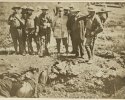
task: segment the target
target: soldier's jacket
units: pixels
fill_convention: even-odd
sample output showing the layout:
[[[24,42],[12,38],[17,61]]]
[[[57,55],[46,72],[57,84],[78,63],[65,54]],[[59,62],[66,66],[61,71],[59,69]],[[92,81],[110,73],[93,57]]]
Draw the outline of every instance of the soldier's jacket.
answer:
[[[37,25],[39,29],[36,30],[39,32],[43,32],[47,30],[47,32],[50,32],[52,23],[52,20],[48,14],[47,15],[43,15],[43,13],[39,15],[36,20],[36,27]]]
[[[56,15],[53,26],[54,30],[54,37],[57,38],[63,38],[68,37],[67,25],[68,17],[66,16],[61,17],[57,16]]]
[[[90,36],[91,38],[91,32],[94,32],[95,34],[95,36],[99,33],[103,31],[103,26],[100,19],[97,15],[95,15],[91,18],[90,16],[84,16],[78,19],[79,20],[84,20],[85,22],[86,32],[85,36],[88,37]]]
[[[26,26],[27,30],[29,28],[35,28],[35,17],[36,16],[33,15],[29,16],[26,20]]]
[[[11,27],[19,28],[21,25],[20,21],[17,19],[15,14],[11,14],[8,19],[8,23],[10,26]]]

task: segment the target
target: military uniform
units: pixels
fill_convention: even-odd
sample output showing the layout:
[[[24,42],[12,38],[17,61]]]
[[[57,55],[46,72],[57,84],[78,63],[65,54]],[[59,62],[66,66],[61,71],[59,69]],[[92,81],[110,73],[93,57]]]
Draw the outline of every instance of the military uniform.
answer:
[[[22,24],[20,20],[18,19],[21,19],[21,15],[19,14],[12,14],[9,16],[8,23],[10,26],[10,31],[11,35],[14,45],[15,53],[17,53],[18,52],[17,48],[18,50],[18,44],[19,42],[19,53],[22,54],[23,50],[22,51],[23,46],[22,37]],[[18,7],[14,7],[11,9],[20,9],[20,7],[16,8]]]
[[[97,14],[99,17],[103,25],[104,25],[104,24],[106,21],[108,17],[108,12],[110,12],[105,9],[107,8],[100,8],[102,9],[98,12],[97,13]]]
[[[103,31],[103,26],[100,19],[96,14],[96,12],[94,8],[95,7],[91,7],[91,5],[89,9],[88,7],[88,11],[92,14],[94,15],[90,15],[90,14],[86,16],[84,16],[80,18],[79,19],[79,20],[82,19],[84,20],[86,25],[85,24],[86,29],[85,36],[86,40],[85,43],[85,47],[87,51],[89,61],[88,62],[88,63],[92,63],[94,48],[94,46],[97,35],[98,34]]]
[[[27,38],[26,31],[26,25],[25,27],[27,16],[27,7],[25,6],[22,7],[22,13],[21,11],[22,17],[23,22],[24,20],[24,24],[22,26],[22,33],[23,31],[22,35],[23,39],[22,38],[23,44],[23,55],[27,54],[26,53],[26,36]]]
[[[37,21],[36,26],[37,24],[37,29],[39,40],[39,55],[41,58],[44,54],[48,55],[49,53],[48,48],[48,44],[50,41],[51,27],[52,20],[48,14],[42,14],[44,13],[40,14],[37,18]],[[48,8],[47,7],[43,7],[43,9],[48,10]]]
[[[60,48],[61,38],[64,46],[65,46],[66,50],[67,53],[68,51],[68,46],[67,39],[68,37],[67,24],[68,17],[64,15],[61,17],[57,16],[55,17],[54,28],[54,37],[56,38],[57,46],[57,50],[59,54],[60,52]]]
[[[86,40],[85,47],[86,47],[89,59],[92,59],[93,55],[94,50],[93,52],[95,41],[97,34],[103,31],[103,27],[101,22],[98,16],[96,15],[95,14],[92,18],[88,16],[86,20],[86,32],[85,37],[86,35]],[[92,33],[93,31],[93,35]]]
[[[27,38],[28,50],[29,54],[34,54],[34,52],[32,44],[32,40],[33,38],[36,44],[38,50],[38,40],[36,39],[38,39],[36,35],[35,36],[36,31],[35,20],[36,17],[32,14],[31,15],[27,15],[29,16],[27,17],[25,25],[26,29],[25,31],[26,31]],[[28,7],[28,10],[32,10],[32,11],[34,10],[30,7],[29,9]]]

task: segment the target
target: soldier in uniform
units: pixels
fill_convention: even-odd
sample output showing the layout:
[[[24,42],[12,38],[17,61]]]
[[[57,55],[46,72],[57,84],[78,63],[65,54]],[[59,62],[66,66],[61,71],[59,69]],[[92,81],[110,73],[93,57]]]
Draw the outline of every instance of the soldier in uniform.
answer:
[[[28,53],[32,55],[35,54],[33,48],[32,44],[32,40],[33,38],[36,44],[37,50],[38,52],[38,39],[37,41],[38,37],[37,39],[36,29],[35,20],[35,16],[33,15],[33,11],[34,11],[32,7],[28,7],[27,10],[27,17],[25,25],[26,29],[26,33],[27,37],[26,36],[27,40],[28,48]]]
[[[54,37],[56,38],[57,46],[57,52],[60,53],[60,46],[61,40],[62,40],[64,47],[65,45],[66,53],[68,53],[68,45],[67,40],[68,36],[67,25],[68,16],[63,14],[65,13],[64,12],[62,7],[61,9],[60,7],[58,16],[55,17],[54,26],[53,25]]]
[[[37,30],[37,31],[39,39],[39,57],[43,57],[45,55],[43,54],[48,55],[49,55],[48,46],[49,41],[50,43],[50,38],[51,30],[52,20],[48,14],[48,10],[49,10],[47,6],[45,6],[42,8],[42,12],[37,18],[37,28],[36,26]]]
[[[14,45],[15,52],[17,55],[18,51],[18,42],[19,44],[19,53],[22,54],[23,50],[22,51],[23,46],[22,37],[22,24],[24,24],[22,20],[21,19],[21,7],[17,6],[16,6],[11,9],[14,11],[13,14],[10,15],[8,19],[8,23],[10,26],[10,31],[11,35]]]
[[[23,44],[23,49],[22,47],[23,51],[23,54],[25,57],[26,53],[26,25],[25,27],[27,16],[27,6],[23,6],[22,9],[22,13],[21,11],[22,17],[23,22],[24,20],[24,24],[22,26],[22,34],[23,40],[22,38]]]
[[[107,7],[105,6],[104,5],[98,13],[97,11],[97,14],[99,17],[103,25],[104,25],[104,24],[106,21],[108,17],[108,12],[111,12],[106,10]]]
[[[86,26],[86,31],[85,35],[86,39],[85,46],[88,56],[88,60],[89,58],[88,62],[90,65],[93,61],[94,47],[95,41],[98,34],[103,31],[103,26],[100,19],[96,14],[96,11],[94,6],[89,6],[88,9],[89,15],[87,16],[82,17],[78,20],[82,19],[85,20]]]

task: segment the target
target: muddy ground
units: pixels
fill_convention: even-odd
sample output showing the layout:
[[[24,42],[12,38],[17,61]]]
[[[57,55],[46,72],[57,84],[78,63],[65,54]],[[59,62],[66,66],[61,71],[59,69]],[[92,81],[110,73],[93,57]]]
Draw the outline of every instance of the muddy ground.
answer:
[[[123,98],[125,99],[125,44],[124,46],[125,40],[125,13],[124,15],[125,8],[108,8],[112,11],[109,14],[109,18],[106,23],[104,31],[98,35],[98,39],[96,40],[95,51],[94,61],[93,64],[88,64],[84,61],[87,59],[87,55],[85,51],[85,59],[79,58],[74,58],[74,55],[68,54],[68,55],[63,52],[65,52],[63,46],[62,47],[62,53],[61,55],[57,55],[56,50],[56,44],[54,38],[52,37],[51,43],[49,46],[49,50],[51,55],[46,57],[40,58],[36,55],[28,55],[24,56],[20,55],[15,55],[12,53],[13,49],[11,45],[7,46],[10,48],[6,48],[6,46],[7,45],[1,46],[0,53],[0,63],[1,73],[5,68],[4,64],[9,65],[6,67],[6,71],[9,70],[19,73],[26,70],[30,67],[40,68],[41,70],[48,69],[57,61],[61,62],[60,63],[64,63],[64,66],[62,65],[62,67],[66,66],[70,67],[72,69],[73,73],[77,73],[77,77],[71,77],[66,81],[62,82],[58,82],[55,84],[47,85],[42,92],[41,91],[40,97],[63,98],[120,98],[118,99]],[[1,27],[1,34],[4,29],[5,25],[4,27]],[[71,51],[71,41],[70,44],[69,50]],[[9,38],[6,39],[7,43],[8,43],[7,39]],[[8,39],[12,41],[10,38]],[[3,8],[5,7],[4,5]]]

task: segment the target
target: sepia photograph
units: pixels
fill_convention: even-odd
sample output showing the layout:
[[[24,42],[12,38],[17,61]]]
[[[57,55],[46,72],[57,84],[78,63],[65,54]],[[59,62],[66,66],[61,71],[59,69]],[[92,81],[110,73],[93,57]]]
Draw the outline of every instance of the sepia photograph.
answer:
[[[7,1],[9,2],[0,1],[0,98],[61,98],[72,99],[70,98],[81,99],[125,99],[125,2],[97,2],[93,0],[93,2],[77,2],[73,1],[67,2],[58,1],[50,2],[45,1],[43,2],[20,2],[11,2]]]

